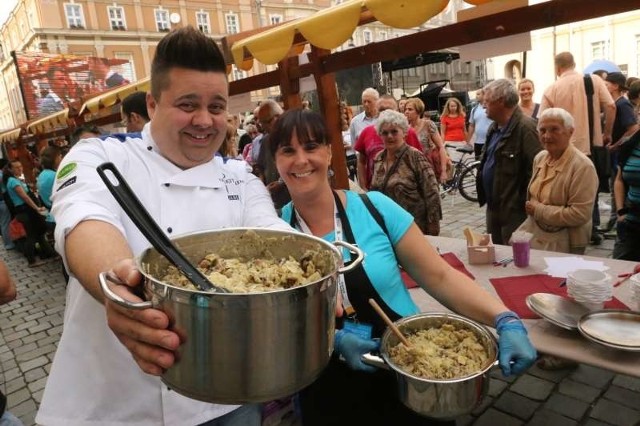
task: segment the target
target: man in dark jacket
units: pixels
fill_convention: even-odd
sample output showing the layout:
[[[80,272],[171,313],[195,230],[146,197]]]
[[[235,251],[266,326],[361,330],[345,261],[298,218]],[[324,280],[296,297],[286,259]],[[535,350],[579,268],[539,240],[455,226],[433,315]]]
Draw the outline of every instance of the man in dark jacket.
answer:
[[[518,106],[518,93],[514,85],[506,79],[498,79],[484,87],[484,104],[487,116],[494,121],[487,134],[477,181],[477,187],[480,206],[487,204],[487,231],[491,234],[494,244],[507,244],[514,230],[526,219],[525,204],[527,197],[527,187],[531,177],[533,159],[542,148],[538,138],[535,121],[522,113]]]

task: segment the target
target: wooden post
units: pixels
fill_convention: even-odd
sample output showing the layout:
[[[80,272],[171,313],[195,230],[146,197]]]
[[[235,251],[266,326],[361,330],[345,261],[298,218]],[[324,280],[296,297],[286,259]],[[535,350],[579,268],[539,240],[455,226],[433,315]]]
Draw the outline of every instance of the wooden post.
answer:
[[[285,110],[297,108],[301,107],[300,88],[299,77],[300,79],[299,61],[297,56],[292,56],[285,59],[278,63],[280,82],[280,86],[282,98]]]
[[[314,66],[314,76],[316,84],[320,106],[320,111],[325,120],[332,148],[332,168],[334,172],[333,182],[332,183],[335,188],[344,189],[349,189],[345,149],[343,144],[339,101],[334,73],[323,73],[323,65],[324,58],[330,55],[330,51],[312,46],[310,61]]]

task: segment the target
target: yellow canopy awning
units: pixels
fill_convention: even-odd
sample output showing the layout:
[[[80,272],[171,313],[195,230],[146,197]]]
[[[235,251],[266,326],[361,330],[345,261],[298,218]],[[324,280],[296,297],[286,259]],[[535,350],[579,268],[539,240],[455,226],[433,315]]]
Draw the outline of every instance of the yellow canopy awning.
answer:
[[[88,111],[92,113],[97,113],[102,108],[110,107],[121,101],[129,95],[137,91],[148,91],[150,88],[150,77],[146,77],[133,83],[112,89],[86,101],[82,106],[79,113],[81,116],[84,112]]]
[[[67,108],[62,110],[48,115],[34,121],[28,124],[26,128],[28,131],[36,133],[43,133],[48,130],[52,130],[58,127],[63,126],[67,126],[67,121],[69,113],[69,109]]]
[[[17,128],[1,133],[0,136],[0,143],[3,143],[10,142],[17,139],[19,136],[22,130],[22,128]]]
[[[377,20],[384,24],[397,28],[412,28],[420,25],[439,13],[446,8],[450,0],[352,0],[318,12],[308,17],[294,20],[236,42],[231,47],[234,61],[237,67],[244,70],[252,69],[254,57],[264,64],[274,64],[285,58],[291,49],[296,32],[301,33],[309,43],[317,47],[325,49],[333,49],[341,45],[349,39],[358,25],[361,13],[363,9],[369,10]],[[477,5],[498,0],[465,0],[469,3]],[[245,60],[245,48],[252,58]]]

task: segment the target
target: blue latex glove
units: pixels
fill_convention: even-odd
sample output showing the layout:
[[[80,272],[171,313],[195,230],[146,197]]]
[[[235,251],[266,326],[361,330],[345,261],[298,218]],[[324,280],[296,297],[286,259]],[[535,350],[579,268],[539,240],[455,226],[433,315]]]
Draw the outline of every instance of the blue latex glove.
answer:
[[[499,356],[499,365],[504,376],[523,374],[535,361],[538,354],[528,338],[526,329],[516,314],[504,317],[498,316],[496,323],[496,329],[499,336],[498,340]]]
[[[336,352],[342,356],[350,368],[357,371],[372,372],[378,371],[376,367],[366,364],[361,360],[361,356],[365,354],[379,349],[379,340],[374,340],[364,339],[353,333],[348,332],[344,330],[338,330],[335,335],[334,342],[334,348]]]

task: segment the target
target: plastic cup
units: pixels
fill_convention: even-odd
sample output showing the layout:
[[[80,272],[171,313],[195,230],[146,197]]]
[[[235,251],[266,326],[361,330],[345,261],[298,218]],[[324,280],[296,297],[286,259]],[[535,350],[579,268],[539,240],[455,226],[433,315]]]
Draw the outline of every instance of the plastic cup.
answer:
[[[530,241],[519,241],[517,242],[513,242],[512,245],[514,265],[517,267],[525,267],[529,266],[530,258]]]

